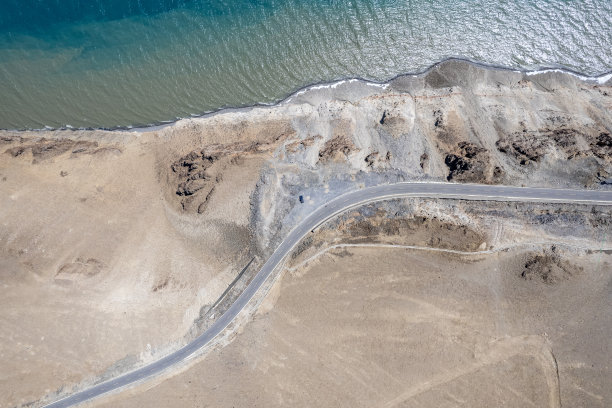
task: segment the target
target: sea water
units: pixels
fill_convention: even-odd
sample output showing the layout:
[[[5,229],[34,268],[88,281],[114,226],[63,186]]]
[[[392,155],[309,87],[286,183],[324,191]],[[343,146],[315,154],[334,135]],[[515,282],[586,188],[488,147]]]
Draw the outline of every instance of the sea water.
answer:
[[[276,102],[305,85],[354,77],[383,81],[401,73],[418,72],[447,57],[457,56],[516,69],[567,68],[590,76],[612,71],[612,0],[600,0],[280,0],[0,0],[0,128],[85,127],[115,127],[153,124],[227,107]]]

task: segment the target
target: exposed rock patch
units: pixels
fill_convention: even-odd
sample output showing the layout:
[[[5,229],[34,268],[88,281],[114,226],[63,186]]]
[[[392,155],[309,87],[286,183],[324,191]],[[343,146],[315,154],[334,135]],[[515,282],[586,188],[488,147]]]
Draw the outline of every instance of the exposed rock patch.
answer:
[[[182,210],[186,212],[196,212],[201,215],[205,212],[207,204],[215,191],[215,186],[222,181],[224,170],[229,166],[239,165],[246,155],[259,154],[268,152],[276,147],[279,137],[269,142],[262,141],[248,142],[239,142],[228,144],[211,144],[204,148],[192,151],[176,160],[170,166],[169,178],[171,185],[175,185],[174,195],[178,197]]]
[[[591,141],[590,146],[592,150],[594,155],[609,162],[612,161],[612,137],[609,133],[605,132],[601,132],[594,141]]]
[[[390,162],[392,155],[390,151],[387,151],[386,154],[382,155],[377,152],[373,152],[367,155],[364,160],[369,168],[381,166]]]
[[[210,153],[205,149],[198,152],[193,151],[174,162],[170,167],[175,175],[178,182],[176,189],[176,195],[180,197],[181,206],[184,211],[195,210],[200,214],[204,212],[207,203],[213,193],[215,184],[219,175],[217,175],[218,168],[212,168],[221,158],[225,158],[229,153],[222,152]]]
[[[560,152],[567,160],[590,156],[595,156],[608,162],[612,161],[612,138],[609,133],[603,131],[597,132],[586,127],[579,129],[563,125],[556,127],[551,126],[535,130],[524,129],[520,132],[515,132],[509,135],[501,137],[496,143],[497,150],[509,155],[522,166],[535,162],[539,162],[545,155],[556,150]]]
[[[492,184],[501,182],[505,173],[492,156],[487,148],[482,145],[482,139],[471,125],[461,118],[460,113],[455,110],[446,110],[439,108],[433,110],[432,126],[435,145],[444,160],[444,164],[448,170],[446,181],[472,182]],[[425,152],[420,157],[419,164],[424,171],[431,159],[429,154]]]
[[[472,143],[468,142],[459,142],[456,148],[453,152],[446,154],[444,161],[449,170],[447,178],[448,181],[454,180],[458,181],[491,183],[499,181],[503,174],[501,168],[497,166],[493,167],[492,159],[487,150]]]
[[[442,128],[444,125],[443,114],[441,110],[440,109],[436,109],[433,113],[434,119],[434,127],[437,128]]]

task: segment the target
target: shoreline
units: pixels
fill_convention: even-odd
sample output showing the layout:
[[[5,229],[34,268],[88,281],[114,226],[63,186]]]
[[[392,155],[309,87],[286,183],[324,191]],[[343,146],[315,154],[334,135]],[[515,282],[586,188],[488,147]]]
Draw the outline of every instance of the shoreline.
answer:
[[[590,76],[575,70],[560,66],[556,67],[544,66],[534,70],[510,68],[504,66],[477,61],[464,57],[449,57],[432,64],[421,72],[403,73],[394,76],[385,81],[378,81],[366,79],[362,77],[348,77],[328,82],[324,81],[309,84],[298,88],[286,96],[273,103],[258,103],[241,106],[223,106],[218,109],[188,116],[147,124],[137,124],[126,126],[104,127],[73,127],[69,125],[61,127],[25,128],[16,129],[0,128],[0,132],[35,132],[70,131],[97,131],[120,132],[137,132],[141,133],[160,130],[173,125],[182,120],[213,117],[219,114],[230,112],[244,112],[256,108],[278,106],[292,101],[296,97],[311,91],[323,89],[333,89],[345,83],[359,82],[366,85],[384,88],[396,80],[409,77],[418,78],[428,75],[431,71],[445,64],[455,62],[465,62],[478,68],[483,68],[487,70],[504,71],[518,73],[528,76],[541,75],[552,73],[566,74],[588,83],[603,85],[612,80],[612,69],[597,76]]]
[[[423,199],[385,201],[345,213],[298,245],[291,259],[305,259],[335,239],[351,243],[373,242],[398,245],[431,246],[459,251],[487,250],[509,242],[548,240],[601,249],[608,230],[612,207],[491,202],[500,186],[545,188],[558,195],[568,188],[573,196],[612,193],[611,79],[602,86],[556,71],[528,76],[516,71],[491,68],[455,59],[435,66],[421,76],[403,76],[382,85],[351,80],[310,87],[271,107],[223,110],[204,117],[169,124],[157,132],[153,126],[134,132],[84,131],[0,132],[3,159],[0,163],[0,197],[5,243],[0,248],[8,282],[0,294],[7,315],[7,352],[2,362],[12,405],[54,398],[58,393],[125,373],[181,346],[209,328],[234,301],[292,229],[330,200],[345,200],[348,192],[406,182],[424,189],[477,187],[489,191],[485,201],[470,203]],[[525,272],[532,275],[552,266],[561,285],[572,285],[558,266],[561,258],[552,249],[525,252],[523,256],[549,260]],[[519,283],[529,284],[522,274],[528,260],[518,262],[509,270]],[[253,263],[224,299],[226,289],[253,257]],[[38,367],[25,383],[19,373],[30,367]],[[596,256],[584,265],[595,274]],[[74,331],[74,321],[84,322],[86,329]],[[591,279],[578,272],[573,279]]]

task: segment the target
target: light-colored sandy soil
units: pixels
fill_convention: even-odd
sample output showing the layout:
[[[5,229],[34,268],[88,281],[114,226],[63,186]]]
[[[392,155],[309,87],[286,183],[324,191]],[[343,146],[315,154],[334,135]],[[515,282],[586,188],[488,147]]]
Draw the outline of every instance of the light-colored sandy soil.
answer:
[[[548,407],[571,406],[605,407],[612,398],[607,379],[612,375],[612,356],[606,334],[610,329],[610,255],[590,255],[567,261],[571,266],[571,277],[553,284],[539,279],[524,279],[522,272],[533,253],[525,250],[493,255],[460,257],[399,249],[350,248],[332,251],[307,266],[284,274],[264,303],[255,318],[229,346],[211,353],[204,361],[187,371],[143,393],[115,396],[105,407],[235,406],[452,407]]]
[[[73,149],[56,156],[37,160],[29,151],[11,160],[4,155],[0,163],[0,243],[0,309],[0,379],[1,406],[10,406],[35,400],[45,394],[102,373],[117,361],[119,366],[129,367],[140,359],[146,361],[155,350],[182,339],[200,313],[200,307],[213,303],[239,270],[237,265],[248,262],[249,240],[249,198],[254,188],[263,157],[255,155],[243,158],[224,173],[225,181],[217,182],[217,193],[211,200],[206,222],[185,217],[162,198],[162,186],[158,181],[155,150],[148,146],[133,142],[113,145],[112,149],[94,153],[72,153]]]
[[[241,110],[177,122],[171,126],[134,132],[76,131],[0,132],[0,407],[32,403],[64,387],[64,393],[83,380],[108,376],[159,356],[194,335],[208,309],[251,258],[258,266],[297,222],[326,200],[364,185],[410,180],[470,182],[608,189],[612,186],[612,91],[609,83],[597,85],[560,73],[532,75],[479,67],[451,60],[418,77],[401,77],[384,86],[353,82],[307,91],[280,105]],[[409,244],[466,250],[489,249],[504,243],[545,238],[589,247],[610,233],[610,213],[594,208],[527,206],[512,213],[512,206],[484,205],[480,211],[465,211],[460,204],[422,201],[399,210],[401,215],[392,220],[397,209],[380,205],[362,214],[349,213],[298,251],[304,259],[328,244],[370,242]],[[555,258],[544,266],[533,262],[525,277],[541,276],[554,283],[568,274],[565,262]],[[469,375],[486,375],[498,363],[519,378],[518,367],[526,367],[532,375],[542,366],[517,363],[535,358],[526,353],[491,364]],[[409,382],[419,371],[406,360],[406,373],[387,367],[388,374]],[[351,371],[335,385],[350,384],[359,373]],[[499,348],[505,350],[516,336],[540,334],[517,331]],[[387,343],[397,336],[387,327],[379,339]],[[567,283],[564,290],[578,297],[582,287]],[[409,388],[392,386],[387,396],[398,395]],[[575,377],[590,382],[588,371],[576,371]],[[464,307],[479,309],[478,298]],[[472,341],[489,342],[488,334]],[[212,359],[230,355],[225,350]],[[397,305],[397,316],[406,311]],[[348,401],[346,393],[335,397]],[[300,377],[297,371],[286,378]]]

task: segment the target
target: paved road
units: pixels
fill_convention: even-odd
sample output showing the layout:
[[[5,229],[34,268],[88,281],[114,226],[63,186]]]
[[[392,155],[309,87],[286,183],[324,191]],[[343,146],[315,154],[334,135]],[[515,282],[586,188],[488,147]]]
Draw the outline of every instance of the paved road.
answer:
[[[398,184],[381,185],[360,189],[340,196],[319,207],[292,230],[263,266],[245,290],[222,316],[216,320],[210,328],[193,341],[180,349],[148,365],[92,387],[45,406],[51,408],[67,407],[78,404],[114,390],[121,388],[157,374],[184,360],[206,345],[223,331],[252,298],[275,269],[303,237],[327,220],[349,208],[371,201],[400,197],[409,197],[452,198],[468,200],[527,201],[546,203],[581,203],[607,205],[612,205],[612,192],[562,189],[527,188],[499,186],[441,183],[396,183]]]

